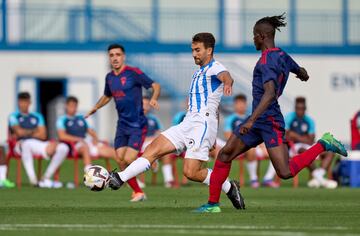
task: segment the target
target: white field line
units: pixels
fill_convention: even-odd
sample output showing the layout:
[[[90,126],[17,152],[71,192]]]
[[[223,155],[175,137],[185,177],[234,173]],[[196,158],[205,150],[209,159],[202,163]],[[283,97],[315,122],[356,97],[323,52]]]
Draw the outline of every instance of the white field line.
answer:
[[[294,231],[303,230],[324,230],[333,231],[360,230],[360,227],[342,227],[344,226],[326,227],[316,226],[314,227],[310,226],[306,226],[306,228],[302,228],[291,226],[265,226],[243,225],[169,225],[134,224],[121,225],[107,224],[0,224],[0,230],[15,229],[49,229],[53,228],[78,229],[126,229],[176,229],[181,230],[181,229],[204,230],[290,230]]]

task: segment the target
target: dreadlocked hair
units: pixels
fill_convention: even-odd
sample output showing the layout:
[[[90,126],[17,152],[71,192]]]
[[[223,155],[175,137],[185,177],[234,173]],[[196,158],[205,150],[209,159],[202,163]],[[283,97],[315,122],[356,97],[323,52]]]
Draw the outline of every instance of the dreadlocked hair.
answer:
[[[284,13],[280,15],[274,16],[269,17],[269,16],[262,18],[256,22],[256,25],[266,23],[266,24],[270,24],[273,28],[279,31],[280,31],[279,27],[285,27],[286,25],[285,18],[285,11]]]

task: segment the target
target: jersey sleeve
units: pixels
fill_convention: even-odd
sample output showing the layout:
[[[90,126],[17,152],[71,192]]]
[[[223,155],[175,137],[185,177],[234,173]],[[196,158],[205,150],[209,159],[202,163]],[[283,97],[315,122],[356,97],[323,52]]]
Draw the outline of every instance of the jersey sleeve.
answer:
[[[227,71],[227,70],[223,65],[218,62],[215,61],[213,66],[211,67],[212,73],[212,74],[217,76],[221,73],[225,71]]]
[[[228,116],[224,121],[224,132],[231,132],[232,130],[232,125],[234,116],[232,115]]]
[[[154,81],[143,72],[140,69],[136,68],[134,69],[136,70],[134,70],[137,75],[137,82],[142,86],[147,89],[151,88],[151,87],[154,82]]]
[[[297,74],[299,72],[300,66],[294,61],[292,57],[288,56],[289,58],[288,62],[288,66],[290,71],[291,72],[295,74]]]
[[[112,95],[109,84],[107,81],[107,77],[109,76],[106,76],[105,81],[104,95],[108,97],[111,97]]]
[[[292,122],[294,118],[294,112],[290,112],[292,113],[288,113],[285,117],[284,119],[285,121],[285,128],[286,130],[290,130],[290,127]]]
[[[308,133],[311,134],[315,134],[315,122],[311,117],[307,116],[306,115],[307,119],[307,120],[309,124],[309,129]]]
[[[65,124],[65,116],[62,116],[58,118],[56,122],[56,129],[59,130],[64,130],[66,129]]]
[[[39,113],[34,113],[35,115],[38,119],[38,126],[45,126],[45,121],[43,115]]]
[[[9,123],[10,127],[16,126],[19,125],[19,122],[17,118],[15,113],[13,113],[9,115]]]
[[[356,125],[359,130],[360,128],[360,112],[359,112],[356,119]]]

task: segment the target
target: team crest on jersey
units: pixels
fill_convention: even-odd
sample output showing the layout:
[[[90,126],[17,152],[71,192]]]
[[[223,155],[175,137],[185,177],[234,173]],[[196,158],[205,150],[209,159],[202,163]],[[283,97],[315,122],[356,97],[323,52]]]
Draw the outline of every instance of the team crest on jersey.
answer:
[[[34,118],[31,118],[30,120],[31,124],[35,125],[37,122],[38,121]]]
[[[121,77],[120,80],[123,87],[126,83],[127,78],[125,77]]]
[[[308,125],[306,124],[302,124],[301,129],[304,133],[305,132],[308,130]]]
[[[73,123],[73,121],[70,121],[66,124],[69,126],[73,126],[74,121]]]
[[[84,122],[81,120],[79,120],[78,123],[78,125],[82,127],[83,125],[84,127]]]
[[[19,120],[20,123],[24,122],[24,118],[22,117],[20,117]]]

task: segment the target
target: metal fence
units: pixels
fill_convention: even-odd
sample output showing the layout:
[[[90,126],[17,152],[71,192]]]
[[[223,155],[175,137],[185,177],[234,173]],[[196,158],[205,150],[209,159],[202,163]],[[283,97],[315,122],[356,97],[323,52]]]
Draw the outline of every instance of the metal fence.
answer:
[[[222,6],[225,0],[216,0],[220,3],[218,9],[210,8],[195,9],[189,8],[165,8],[157,6],[149,8],[134,8],[100,7],[91,5],[91,1],[85,1],[89,4],[77,5],[41,4],[26,4],[10,5],[8,0],[2,0],[0,15],[0,49],[22,48],[26,47],[70,49],[74,50],[80,45],[82,49],[92,50],[103,49],[103,44],[112,41],[119,41],[136,44],[144,52],[154,46],[163,47],[167,44],[172,44],[172,51],[183,51],[193,34],[200,31],[212,31],[218,40],[217,46],[219,50],[231,50],[241,52],[250,52],[252,47],[252,28],[257,19],[263,16],[282,13],[282,10],[251,10],[245,9],[236,11],[232,10],[227,10]],[[283,29],[282,33],[277,35],[279,43],[289,48],[298,48],[301,52],[302,47],[323,47],[336,48],[335,52],[341,52],[343,48],[356,47],[355,53],[359,53],[360,37],[360,12],[341,9],[335,10],[309,11],[298,10],[292,6],[287,13],[288,27]],[[234,34],[240,34],[238,42],[228,44],[229,38],[234,37]],[[297,1],[289,0],[289,4],[296,5]],[[350,52],[354,53],[354,48],[351,48]],[[347,7],[346,3],[342,7]]]

